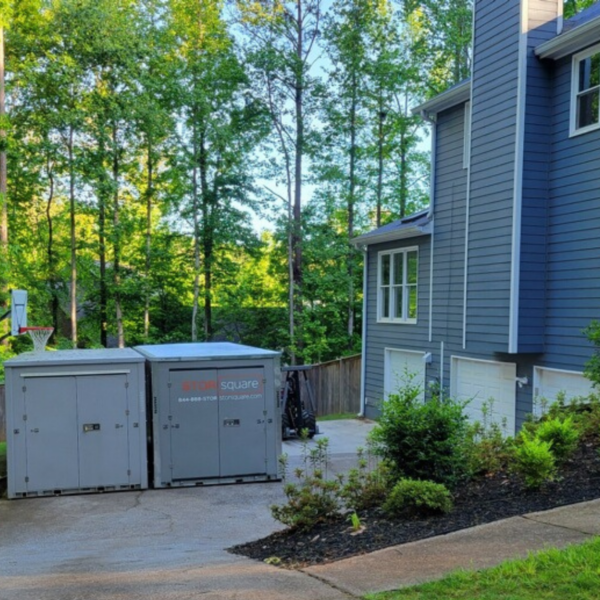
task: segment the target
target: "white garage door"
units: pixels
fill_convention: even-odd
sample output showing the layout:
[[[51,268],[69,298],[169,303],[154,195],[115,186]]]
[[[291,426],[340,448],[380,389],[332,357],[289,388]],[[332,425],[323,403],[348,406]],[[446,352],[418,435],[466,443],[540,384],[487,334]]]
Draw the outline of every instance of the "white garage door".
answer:
[[[425,366],[424,357],[425,353],[413,351],[387,348],[385,349],[384,370],[384,397],[387,398],[390,394],[395,393],[406,383],[407,376],[414,376],[413,383],[422,387],[422,392],[421,397],[424,398],[425,380]]]
[[[590,381],[584,377],[581,372],[535,367],[534,370],[534,414],[541,415],[541,404],[539,399],[543,398],[550,403],[554,402],[559,394],[564,392],[567,400],[577,397],[584,396],[588,396],[592,390],[592,385]]]
[[[506,435],[515,435],[516,413],[516,364],[452,357],[451,372],[451,393],[452,397],[461,401],[470,401],[465,409],[471,421],[483,422],[484,414],[482,410],[484,403],[489,406],[492,398],[491,419],[488,415],[488,423],[492,421],[502,425],[506,424]]]

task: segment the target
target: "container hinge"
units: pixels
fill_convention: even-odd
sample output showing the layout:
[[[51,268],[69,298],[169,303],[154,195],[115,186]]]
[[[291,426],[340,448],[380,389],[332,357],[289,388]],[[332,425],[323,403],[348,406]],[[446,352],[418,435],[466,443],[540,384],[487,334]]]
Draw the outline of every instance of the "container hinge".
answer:
[[[154,414],[156,414],[158,413],[157,402],[157,398],[155,395],[153,398],[153,404]]]
[[[171,388],[172,387],[172,383],[170,381],[167,385],[168,388]]]
[[[129,388],[129,382],[125,382],[124,386],[126,389]]]
[[[130,415],[130,412],[128,408],[125,412],[125,415],[128,416]]]
[[[13,432],[14,435],[18,435],[20,432],[20,430],[18,429],[14,429]]]
[[[24,387],[23,385],[22,390],[24,393],[27,391],[27,387],[25,386]]]
[[[263,410],[263,416],[267,416],[267,410]]]
[[[23,421],[27,421],[28,418],[27,415],[23,415]]]
[[[25,477],[25,482],[28,483],[29,481],[29,477]]]
[[[131,471],[129,468],[127,471],[127,475],[130,476],[131,476]]]

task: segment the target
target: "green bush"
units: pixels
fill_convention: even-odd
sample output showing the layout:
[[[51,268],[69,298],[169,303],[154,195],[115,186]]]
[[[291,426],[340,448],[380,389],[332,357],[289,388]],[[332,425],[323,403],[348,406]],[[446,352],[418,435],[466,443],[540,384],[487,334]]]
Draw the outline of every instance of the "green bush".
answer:
[[[346,480],[341,489],[340,495],[349,510],[358,511],[381,506],[385,500],[390,490],[393,481],[390,468],[387,462],[383,461],[373,464],[374,460],[371,448],[367,448],[367,452],[360,447],[357,451],[358,455],[358,467],[351,469],[348,473]]]
[[[320,522],[334,518],[340,514],[340,490],[341,484],[339,479],[327,480],[327,468],[329,460],[328,447],[328,438],[317,440],[315,448],[309,448],[308,441],[305,437],[303,444],[303,468],[296,469],[294,474],[297,481],[285,483],[284,490],[287,500],[286,504],[270,506],[271,513],[274,518],[290,528],[301,530],[309,530]],[[288,479],[287,466],[287,454],[279,458],[280,465],[284,479]]]
[[[396,483],[383,506],[384,511],[392,517],[409,516],[427,516],[433,514],[450,512],[453,505],[450,493],[444,485],[430,481],[407,479],[402,479]]]
[[[426,402],[421,401],[421,388],[413,383],[413,378],[407,377],[405,384],[396,394],[392,394],[382,405],[380,420],[371,433],[371,440],[377,453],[390,463],[395,479],[406,478],[429,480],[451,486],[456,484],[467,474],[467,464],[465,452],[465,444],[467,429],[466,417],[463,412],[463,405],[449,399],[441,401],[437,396]]]
[[[543,421],[539,425],[535,433],[535,437],[543,441],[551,443],[551,450],[557,461],[562,462],[571,456],[577,447],[580,435],[575,426],[572,418],[568,417],[564,419],[555,418]]]
[[[551,449],[551,443],[537,438],[522,437],[519,444],[515,446],[514,455],[514,459],[512,463],[513,469],[524,478],[525,484],[529,489],[536,489],[542,486],[546,482],[551,481],[554,477],[556,473],[556,461]]]

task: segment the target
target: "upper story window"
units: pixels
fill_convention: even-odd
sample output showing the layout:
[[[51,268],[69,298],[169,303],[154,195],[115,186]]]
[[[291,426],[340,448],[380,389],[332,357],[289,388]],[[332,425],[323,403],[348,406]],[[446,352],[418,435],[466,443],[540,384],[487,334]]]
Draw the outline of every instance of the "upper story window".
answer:
[[[417,289],[418,267],[418,247],[405,248],[405,249],[382,252],[378,254],[378,321],[383,322],[406,323],[416,323],[417,317]]]
[[[570,132],[573,135],[600,128],[600,46],[596,46],[573,56],[571,113]]]

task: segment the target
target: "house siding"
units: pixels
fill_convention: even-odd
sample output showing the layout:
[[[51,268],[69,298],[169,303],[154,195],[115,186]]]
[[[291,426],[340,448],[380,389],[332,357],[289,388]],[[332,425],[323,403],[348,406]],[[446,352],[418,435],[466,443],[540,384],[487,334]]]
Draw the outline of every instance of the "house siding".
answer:
[[[569,138],[570,95],[572,58],[567,57],[554,64],[552,126],[552,150],[550,164],[550,194],[548,224],[547,305],[546,310],[545,353],[538,365],[547,367],[582,371],[592,354],[592,345],[587,343],[582,330],[594,319],[600,318],[600,218],[600,129]]]
[[[495,352],[506,352],[508,347],[510,283],[512,244],[515,150],[517,122],[518,62],[520,11],[519,3],[514,1],[478,0],[475,4],[475,27],[472,80],[472,105],[469,221],[467,264],[466,350],[472,355],[484,355],[488,357]]]
[[[428,351],[429,304],[430,296],[429,284],[431,241],[431,236],[421,236],[399,241],[369,245],[367,256],[367,313],[368,324],[367,328],[365,377],[365,415],[370,418],[377,416],[384,392],[384,352],[386,348],[396,348],[424,352]],[[378,256],[382,251],[406,248],[418,245],[418,281],[417,324],[391,323],[377,323],[378,268]]]

